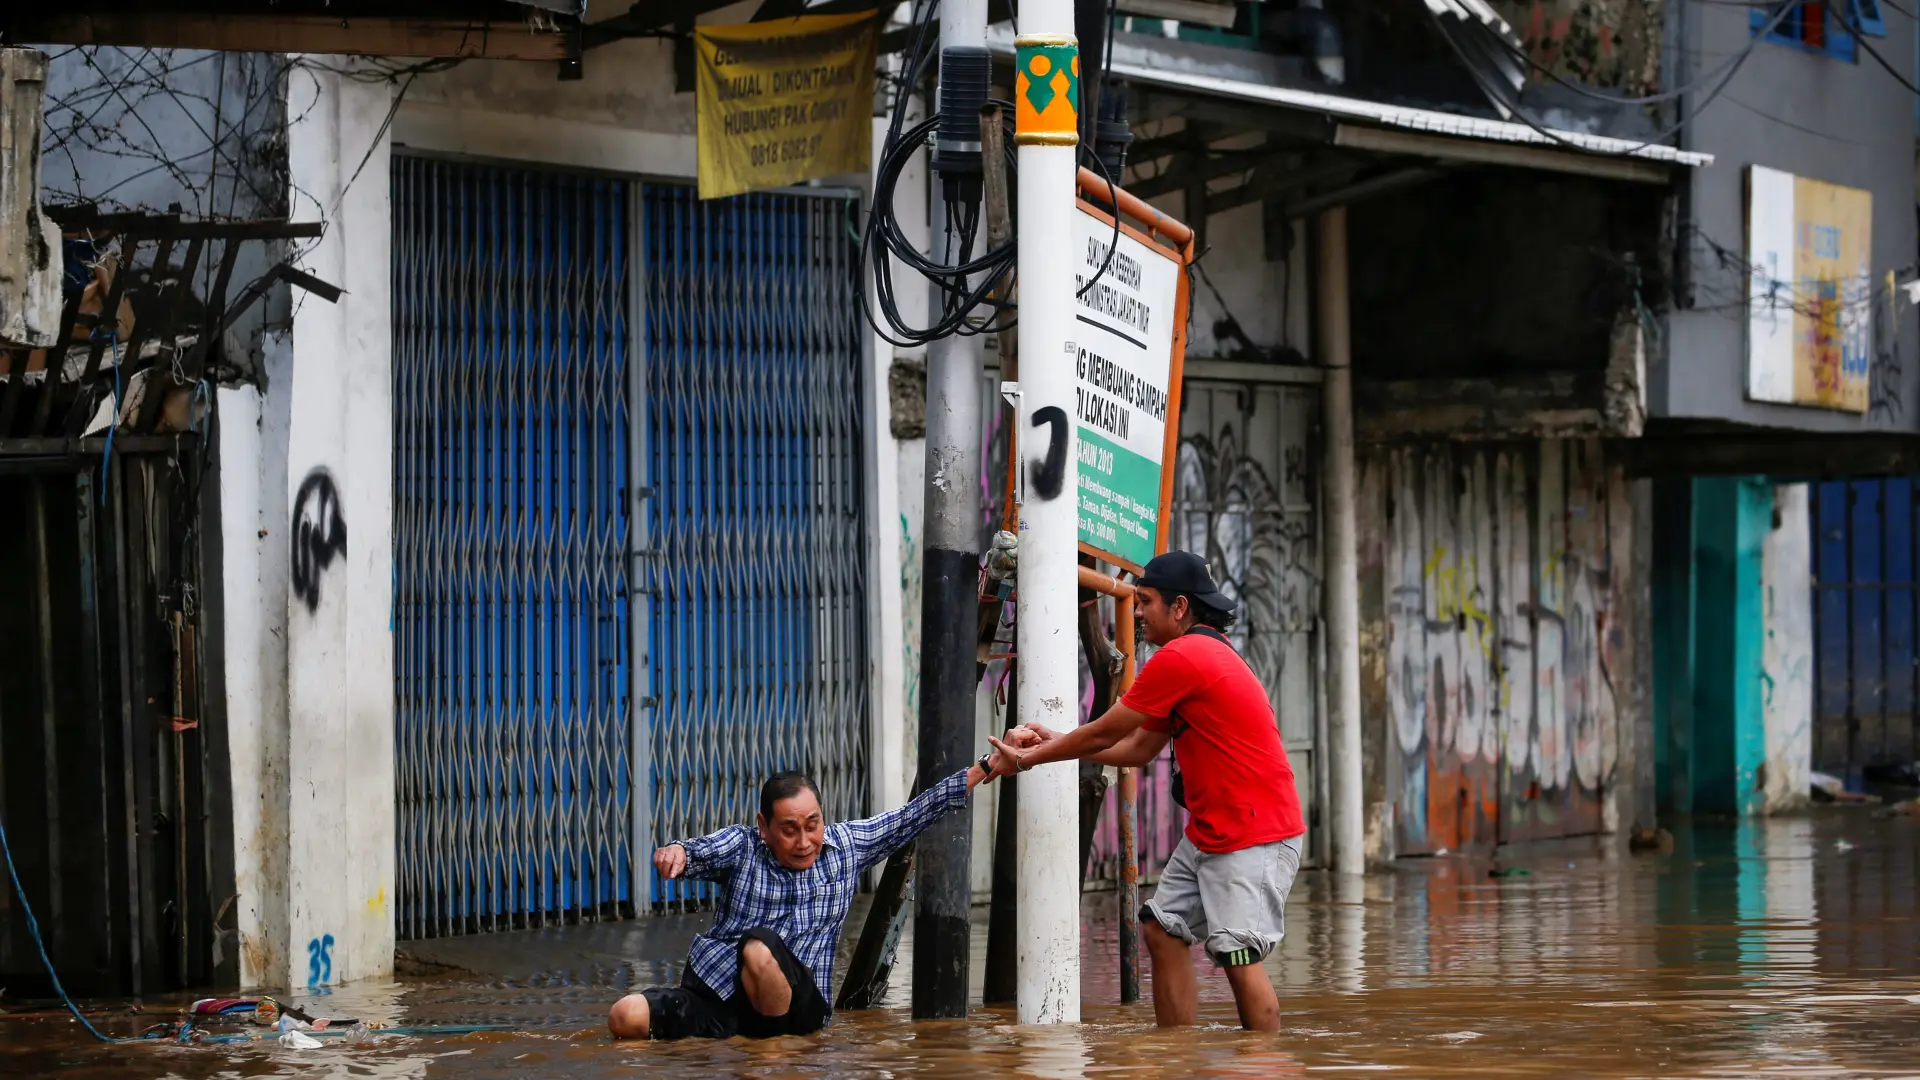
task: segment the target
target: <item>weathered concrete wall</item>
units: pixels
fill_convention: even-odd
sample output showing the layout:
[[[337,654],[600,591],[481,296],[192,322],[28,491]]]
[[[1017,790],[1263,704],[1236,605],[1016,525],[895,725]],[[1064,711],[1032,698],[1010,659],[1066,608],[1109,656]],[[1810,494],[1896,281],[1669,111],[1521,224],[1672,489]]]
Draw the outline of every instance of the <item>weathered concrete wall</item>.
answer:
[[[391,350],[389,153],[382,131],[395,92],[390,84],[319,74],[309,97],[290,100],[288,142],[291,182],[329,212],[326,235],[303,258],[303,267],[346,290],[337,305],[306,298],[297,306],[292,331],[291,413],[287,439],[287,593],[289,758],[288,981],[298,985],[329,984],[388,975],[393,964],[395,865]]]
[[[287,681],[288,547],[291,539],[287,509],[287,436],[291,416],[289,343],[286,334],[273,334],[264,342],[265,389],[245,385],[217,391],[222,521],[223,647],[235,856],[235,920],[239,936],[240,978],[242,987],[273,987],[289,984],[288,868],[289,746]]]
[[[1677,239],[1692,281],[1681,283],[1680,310],[1671,315],[1668,348],[1650,361],[1651,417],[1717,419],[1762,426],[1824,432],[1913,431],[1920,420],[1920,326],[1912,306],[1900,300],[1890,323],[1884,275],[1913,263],[1916,248],[1914,96],[1867,54],[1851,64],[1790,46],[1761,41],[1720,95],[1703,109],[1684,135],[1686,148],[1715,154],[1716,163],[1693,174],[1689,204],[1691,216]],[[1753,163],[1800,176],[1867,190],[1873,194],[1872,274],[1875,291],[1871,410],[1864,415],[1746,400],[1746,297],[1751,285],[1745,264],[1745,167]],[[1690,80],[1750,44],[1750,6],[1694,3],[1681,8],[1687,52],[1677,63],[1675,79]],[[1910,83],[1915,74],[1914,22],[1899,10],[1883,5],[1888,36],[1863,40]]]
[[[1363,462],[1360,507],[1362,544],[1363,636],[1379,659],[1362,670],[1370,798],[1379,809],[1371,813],[1369,850],[1375,857],[1488,847],[1499,842],[1614,831],[1635,816],[1632,776],[1652,763],[1637,745],[1635,711],[1645,708],[1646,655],[1629,636],[1644,619],[1645,586],[1632,578],[1639,537],[1632,486],[1595,439],[1546,441],[1477,447],[1453,444],[1368,449]]]
[[[1799,808],[1808,801],[1812,747],[1813,691],[1813,607],[1808,485],[1786,484],[1774,486],[1773,524],[1762,543],[1760,582],[1764,629],[1759,678],[1764,735],[1763,810],[1772,814]]]

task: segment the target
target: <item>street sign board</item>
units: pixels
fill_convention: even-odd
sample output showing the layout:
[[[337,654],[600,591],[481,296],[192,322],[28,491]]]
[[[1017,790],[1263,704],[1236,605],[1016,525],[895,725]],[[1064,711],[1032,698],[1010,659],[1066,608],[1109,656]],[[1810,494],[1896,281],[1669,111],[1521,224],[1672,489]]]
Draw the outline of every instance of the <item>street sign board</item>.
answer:
[[[1192,236],[1190,231],[1122,191],[1117,239],[1106,182],[1082,169],[1074,236],[1077,303],[1074,346],[1076,443],[1079,457],[1079,538],[1081,550],[1136,572],[1165,546],[1174,466],[1177,462],[1181,375],[1184,359]]]

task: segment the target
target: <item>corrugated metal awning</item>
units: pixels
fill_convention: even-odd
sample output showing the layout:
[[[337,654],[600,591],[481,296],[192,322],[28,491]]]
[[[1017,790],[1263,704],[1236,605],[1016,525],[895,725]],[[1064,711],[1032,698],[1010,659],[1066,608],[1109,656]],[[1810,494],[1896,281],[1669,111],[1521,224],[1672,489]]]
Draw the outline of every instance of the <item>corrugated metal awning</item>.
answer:
[[[1681,150],[1664,144],[1642,144],[1634,140],[1549,129],[1547,135],[1524,123],[1486,119],[1292,88],[1259,84],[1183,71],[1158,69],[1116,61],[1112,66],[1113,74],[1139,84],[1185,90],[1233,100],[1271,104],[1279,107],[1438,136],[1548,148],[1682,166],[1703,167],[1714,162],[1711,154]]]
[[[1197,71],[1192,62],[1169,55],[1165,64],[1146,64],[1117,48],[1110,68],[1114,75],[1136,85],[1320,115],[1338,123],[1332,137],[1335,144],[1373,152],[1538,168],[1643,182],[1664,182],[1675,167],[1703,167],[1713,163],[1713,156],[1668,145],[1529,125],[1523,122],[1468,116]],[[989,28],[988,47],[1005,57],[1013,54],[1013,33],[1005,23]]]

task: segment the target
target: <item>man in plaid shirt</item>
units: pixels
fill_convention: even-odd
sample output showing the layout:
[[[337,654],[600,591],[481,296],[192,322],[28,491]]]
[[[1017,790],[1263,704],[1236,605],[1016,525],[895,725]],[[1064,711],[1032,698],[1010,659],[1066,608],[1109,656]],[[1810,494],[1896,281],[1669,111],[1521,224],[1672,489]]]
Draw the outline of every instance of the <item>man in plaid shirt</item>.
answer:
[[[737,1034],[755,1038],[819,1032],[832,1017],[827,997],[838,939],[861,873],[902,848],[946,812],[965,806],[972,789],[992,775],[978,763],[937,783],[904,806],[869,819],[827,825],[813,781],[798,772],[780,773],[762,786],[757,830],[740,824],[703,837],[672,843],[654,852],[654,867],[667,880],[684,876],[721,885],[715,923],[694,940],[681,985],[625,996],[611,1008],[608,1025],[615,1038],[728,1038]]]

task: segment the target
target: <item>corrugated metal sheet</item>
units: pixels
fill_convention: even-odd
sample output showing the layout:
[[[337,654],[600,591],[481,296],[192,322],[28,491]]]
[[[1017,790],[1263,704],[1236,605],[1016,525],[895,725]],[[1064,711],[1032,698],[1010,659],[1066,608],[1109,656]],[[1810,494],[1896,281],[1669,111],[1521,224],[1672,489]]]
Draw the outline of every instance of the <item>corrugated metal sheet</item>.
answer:
[[[1916,637],[1920,560],[1920,498],[1916,498],[1916,478],[1899,478],[1826,482],[1812,485],[1809,513],[1812,538],[1815,680],[1814,768],[1841,775],[1868,765],[1910,763],[1920,756],[1920,716],[1915,715],[1920,677],[1920,641]]]
[[[859,816],[867,809],[869,722],[861,359],[865,342],[859,299],[857,205],[847,193],[761,194],[702,202],[689,187],[649,185],[644,192],[644,370],[647,512],[639,548],[648,603],[653,836],[658,843],[754,820],[761,781],[779,769],[805,769],[818,784],[830,821]],[[712,895],[710,885],[678,882],[654,886],[655,901],[698,902]]]
[[[399,925],[404,937],[533,926],[549,919],[615,914],[630,896],[628,542],[629,186],[621,181],[396,156],[394,164],[394,321],[396,649]]]
[[[1545,133],[1525,123],[1481,118],[1366,100],[1361,98],[1228,78],[1183,69],[1177,61],[1161,65],[1140,65],[1117,60],[1110,66],[1113,74],[1134,83],[1304,111],[1341,120],[1361,121],[1389,128],[1489,142],[1582,150],[1593,153],[1692,167],[1712,165],[1713,155],[1661,144],[1547,128]],[[989,32],[988,47],[1008,56],[1013,52],[1012,30],[997,26]]]

